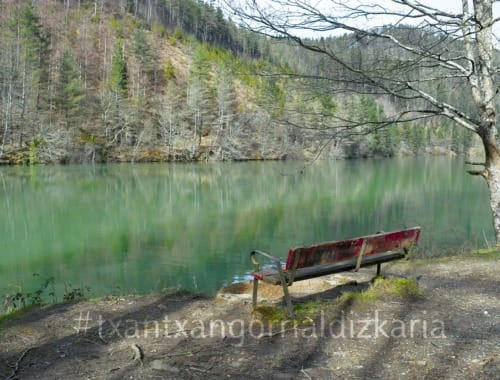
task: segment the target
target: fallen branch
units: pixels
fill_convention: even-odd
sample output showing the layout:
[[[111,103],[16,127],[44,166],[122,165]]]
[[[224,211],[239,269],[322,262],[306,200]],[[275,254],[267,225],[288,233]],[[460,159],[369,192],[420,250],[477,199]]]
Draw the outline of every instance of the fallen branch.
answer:
[[[302,367],[301,372],[306,378],[310,380],[312,379],[310,375],[304,370],[304,367],[303,369]]]
[[[190,369],[196,371],[206,374],[210,374],[212,373],[207,370],[200,368],[192,366],[189,366]]]
[[[18,359],[15,364],[14,369],[10,376],[9,376],[4,379],[8,380],[11,380],[17,378],[17,374],[19,370],[21,362],[32,348],[28,348],[28,349],[24,351]]]

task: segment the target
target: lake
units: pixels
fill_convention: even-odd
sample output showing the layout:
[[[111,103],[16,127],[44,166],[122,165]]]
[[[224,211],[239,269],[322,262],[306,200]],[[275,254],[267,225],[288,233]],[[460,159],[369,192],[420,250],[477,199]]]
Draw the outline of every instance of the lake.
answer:
[[[303,162],[249,162],[239,163],[108,165],[80,166],[0,167],[0,294],[18,289],[26,292],[36,290],[44,279],[55,277],[55,291],[61,294],[77,287],[90,286],[92,295],[142,293],[169,287],[178,287],[214,294],[218,288],[235,280],[244,279],[252,268],[247,254],[254,248],[268,251],[285,258],[289,247],[420,225],[423,229],[417,255],[428,256],[447,251],[484,246],[494,241],[489,208],[487,186],[482,179],[466,175],[462,159],[439,158],[339,161],[317,161],[303,170]]]

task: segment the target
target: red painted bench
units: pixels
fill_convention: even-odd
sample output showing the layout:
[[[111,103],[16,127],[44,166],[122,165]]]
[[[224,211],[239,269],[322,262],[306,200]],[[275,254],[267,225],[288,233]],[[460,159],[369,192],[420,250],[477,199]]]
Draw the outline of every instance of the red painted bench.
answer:
[[[258,281],[282,286],[288,310],[293,319],[293,309],[287,287],[292,285],[294,281],[298,281],[351,270],[356,271],[365,266],[377,265],[377,275],[380,274],[381,263],[401,259],[407,256],[418,241],[421,230],[420,226],[397,231],[382,233],[340,241],[322,243],[315,245],[290,249],[288,253],[285,267],[283,268],[279,259],[263,251],[255,250],[251,252],[250,257],[255,266],[255,270],[252,274],[254,278],[253,297],[253,307],[255,308],[257,303]],[[257,254],[274,262],[271,268],[260,269],[260,265],[256,259]]]

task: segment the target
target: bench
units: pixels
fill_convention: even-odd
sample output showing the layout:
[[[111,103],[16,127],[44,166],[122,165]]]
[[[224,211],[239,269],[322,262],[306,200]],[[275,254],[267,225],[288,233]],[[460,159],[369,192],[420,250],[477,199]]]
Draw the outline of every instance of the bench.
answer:
[[[279,259],[264,251],[255,250],[250,253],[250,258],[254,265],[253,278],[253,309],[257,306],[258,283],[259,281],[282,286],[287,308],[290,315],[294,319],[293,308],[288,289],[294,282],[351,270],[357,271],[362,267],[377,265],[377,275],[380,275],[381,265],[382,263],[400,259],[407,257],[418,241],[421,230],[420,226],[396,231],[377,233],[373,235],[365,236],[341,241],[327,242],[305,247],[293,248],[289,250],[284,269]],[[257,254],[272,261],[272,266],[261,269],[259,263],[256,259]]]

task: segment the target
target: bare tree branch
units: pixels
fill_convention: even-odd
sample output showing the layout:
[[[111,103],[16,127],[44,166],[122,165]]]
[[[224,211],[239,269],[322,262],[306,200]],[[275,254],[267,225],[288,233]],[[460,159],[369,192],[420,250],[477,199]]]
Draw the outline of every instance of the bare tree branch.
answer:
[[[220,0],[231,10],[245,28],[267,37],[285,40],[311,53],[326,58],[332,68],[317,76],[307,74],[301,77],[306,81],[323,81],[330,85],[331,94],[355,92],[386,95],[406,104],[406,110],[380,120],[356,120],[334,115],[318,114],[328,122],[329,126],[318,131],[329,137],[336,136],[341,137],[374,132],[392,123],[406,123],[432,117],[445,117],[480,137],[485,151],[484,170],[471,173],[482,176],[487,180],[490,191],[490,203],[497,242],[500,245],[500,145],[496,123],[499,69],[496,65],[494,43],[499,42],[492,29],[500,18],[493,16],[493,5],[498,0],[462,0],[460,9],[449,11],[441,3],[416,0],[388,0],[384,1],[334,0],[326,1],[294,0],[257,1],[253,0]],[[438,90],[443,83],[450,89],[456,86],[460,94],[444,94]],[[348,52],[361,52],[362,61],[351,59]],[[302,127],[292,120],[287,119],[281,121],[297,128]],[[305,32],[314,33],[317,38],[304,37]]]

